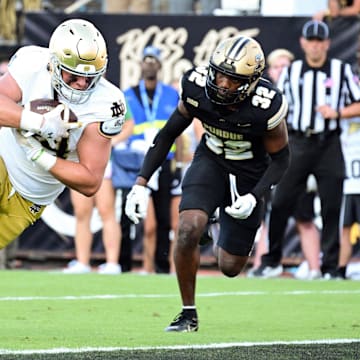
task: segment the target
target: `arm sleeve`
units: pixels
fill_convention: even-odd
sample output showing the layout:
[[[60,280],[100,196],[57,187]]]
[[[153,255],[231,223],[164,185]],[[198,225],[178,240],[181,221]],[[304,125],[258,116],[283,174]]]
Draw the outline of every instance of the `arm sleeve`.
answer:
[[[287,145],[279,151],[275,153],[270,154],[271,161],[267,169],[257,184],[251,192],[254,196],[258,199],[262,198],[263,196],[272,186],[277,184],[281,179],[288,167],[290,162],[290,155],[289,146]]]
[[[177,108],[170,117],[166,124],[158,133],[154,139],[153,143],[146,154],[139,175],[147,180],[149,180],[152,175],[161,165],[165,159],[171,147],[175,140],[190,124],[192,120],[187,118],[182,115]]]

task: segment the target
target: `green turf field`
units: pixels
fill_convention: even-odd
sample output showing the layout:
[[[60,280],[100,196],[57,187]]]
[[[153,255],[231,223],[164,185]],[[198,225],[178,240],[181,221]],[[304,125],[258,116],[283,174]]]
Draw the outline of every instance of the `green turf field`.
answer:
[[[229,279],[222,276],[199,276],[197,282],[197,304],[200,323],[199,333],[165,333],[163,329],[181,309],[176,279],[173,275],[159,275],[143,276],[135,274],[125,274],[118,276],[107,276],[95,274],[77,275],[67,275],[57,272],[35,271],[1,271],[0,302],[0,359],[153,359],[307,359],[360,359],[360,283],[356,281],[301,281],[283,278],[271,280],[239,278]]]

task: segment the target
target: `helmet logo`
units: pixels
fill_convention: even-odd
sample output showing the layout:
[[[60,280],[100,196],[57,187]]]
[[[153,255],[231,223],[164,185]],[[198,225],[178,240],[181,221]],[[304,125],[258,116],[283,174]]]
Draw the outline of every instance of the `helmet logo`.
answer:
[[[262,66],[262,55],[260,54],[256,54],[255,57],[255,61],[257,64],[255,67],[255,71],[257,71],[261,70]]]

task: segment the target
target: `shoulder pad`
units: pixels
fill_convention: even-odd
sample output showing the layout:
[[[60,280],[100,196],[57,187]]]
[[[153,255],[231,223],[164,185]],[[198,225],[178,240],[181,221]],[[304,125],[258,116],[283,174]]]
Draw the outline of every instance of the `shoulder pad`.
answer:
[[[206,79],[208,71],[208,68],[203,66],[199,66],[191,69],[184,73],[183,77],[182,78],[182,83],[183,87],[186,82],[187,82],[200,87],[205,87],[206,83]]]
[[[113,116],[111,119],[100,122],[99,130],[100,134],[106,137],[110,137],[116,135],[120,133],[125,120],[126,107],[124,103],[121,101],[118,103],[113,103],[113,105],[111,109],[112,111]]]
[[[124,123],[124,117],[120,117],[122,118],[113,119],[101,122],[100,121],[99,130],[100,134],[106,137],[111,137],[116,135],[120,133],[123,125]]]

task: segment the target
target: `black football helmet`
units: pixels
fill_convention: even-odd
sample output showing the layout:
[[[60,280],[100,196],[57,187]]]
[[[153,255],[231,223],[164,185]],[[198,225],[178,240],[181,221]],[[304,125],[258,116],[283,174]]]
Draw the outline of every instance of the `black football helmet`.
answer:
[[[265,58],[260,44],[252,38],[244,36],[238,36],[224,40],[217,46],[210,59],[205,89],[207,97],[213,102],[220,105],[230,105],[238,103],[244,100],[254,89],[265,68]],[[240,85],[236,91],[225,91],[217,86],[216,81],[216,72],[220,72],[241,81]]]

